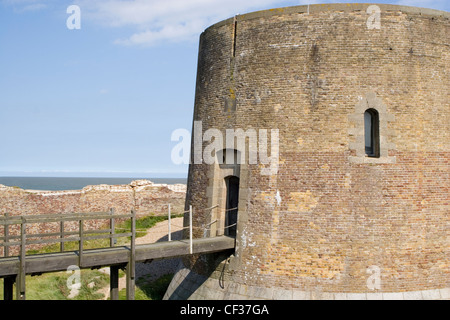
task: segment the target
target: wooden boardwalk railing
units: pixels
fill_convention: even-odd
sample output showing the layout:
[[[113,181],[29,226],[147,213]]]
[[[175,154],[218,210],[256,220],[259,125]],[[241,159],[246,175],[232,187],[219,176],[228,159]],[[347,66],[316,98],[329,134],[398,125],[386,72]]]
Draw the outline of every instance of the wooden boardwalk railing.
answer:
[[[134,269],[135,257],[134,253],[136,232],[135,227],[135,213],[132,209],[131,214],[121,215],[114,215],[114,209],[110,209],[110,212],[88,213],[76,213],[60,215],[38,215],[10,216],[0,217],[0,225],[4,225],[4,235],[0,239],[0,247],[4,248],[4,257],[8,257],[10,253],[10,247],[19,246],[19,261],[17,274],[13,280],[10,276],[4,283],[4,297],[8,299],[12,298],[12,283],[16,282],[16,299],[25,299],[25,277],[27,273],[26,266],[26,254],[27,246],[56,243],[60,243],[60,252],[65,252],[65,242],[78,242],[78,261],[77,266],[83,268],[84,246],[85,241],[101,239],[110,239],[110,247],[113,247],[116,239],[120,237],[131,237],[130,245],[131,249],[130,260],[131,265],[130,269]],[[38,233],[27,234],[27,225],[36,225],[49,224],[52,223],[59,223],[60,232]],[[109,220],[110,229],[103,229],[85,230],[84,226],[86,221],[91,220],[105,220]],[[115,219],[131,219],[131,228],[130,232],[115,234]],[[66,222],[78,222],[78,231],[65,231],[64,226]],[[10,226],[20,225],[20,235],[10,235]],[[2,276],[1,269],[1,263],[8,261],[0,258],[0,277]],[[134,270],[131,274],[131,280],[134,280]],[[44,260],[41,264],[45,265],[48,260]]]
[[[0,240],[0,248],[4,248],[4,257],[0,259],[0,278],[4,278],[4,300],[13,300],[13,284],[16,283],[16,299],[25,299],[26,286],[25,280],[26,274],[39,274],[49,272],[64,271],[73,265],[82,268],[96,268],[110,265],[111,271],[110,279],[111,293],[111,299],[118,299],[118,273],[120,268],[125,269],[127,276],[127,299],[134,299],[135,273],[135,266],[136,262],[177,257],[185,255],[209,253],[234,249],[236,239],[224,236],[211,238],[192,239],[192,232],[189,240],[161,242],[152,244],[136,245],[136,217],[134,211],[126,215],[115,215],[113,208],[108,212],[73,214],[11,217],[11,216],[0,217],[0,225],[4,225],[4,233]],[[51,253],[32,255],[26,255],[26,246],[51,243],[60,243],[60,251]],[[60,227],[59,232],[55,232],[35,234],[27,234],[27,226],[41,223],[59,223]],[[109,229],[85,230],[84,225],[86,220],[103,220],[109,220]],[[84,245],[85,241],[96,239],[110,239],[109,247],[85,250]],[[115,219],[131,219],[130,232],[115,233]],[[130,237],[130,245],[120,246],[115,246],[115,238]],[[78,241],[78,250],[72,251],[65,251],[64,243]],[[65,231],[64,226],[66,222],[78,223],[78,231]],[[10,249],[13,245],[20,248],[18,255],[10,257]],[[10,226],[20,226],[20,234],[11,235]]]
[[[114,209],[110,209],[110,212],[88,213],[76,213],[60,215],[36,215],[10,216],[0,217],[0,223],[4,228],[4,236],[0,238],[0,247],[4,247],[4,257],[9,256],[9,248],[13,246],[19,246],[24,249],[24,241],[26,241],[26,245],[47,244],[60,242],[60,253],[65,250],[64,242],[74,242],[78,241],[80,246],[80,251],[82,251],[84,241],[109,238],[111,247],[113,246],[116,238],[123,237],[128,237],[132,236],[133,230],[127,233],[115,234],[115,219],[136,219],[133,210],[131,214],[123,215],[114,215]],[[60,227],[60,231],[55,233],[38,233],[26,234],[26,225],[43,224],[45,223],[59,223]],[[110,227],[107,229],[98,229],[84,231],[84,222],[90,220],[104,220],[106,219],[110,221]],[[65,231],[64,226],[65,222],[69,222],[74,221],[78,222],[78,231]],[[15,225],[20,225],[20,235],[11,235],[8,227]],[[85,236],[88,234],[104,234],[95,236]],[[38,238],[38,240],[27,240],[30,238]]]

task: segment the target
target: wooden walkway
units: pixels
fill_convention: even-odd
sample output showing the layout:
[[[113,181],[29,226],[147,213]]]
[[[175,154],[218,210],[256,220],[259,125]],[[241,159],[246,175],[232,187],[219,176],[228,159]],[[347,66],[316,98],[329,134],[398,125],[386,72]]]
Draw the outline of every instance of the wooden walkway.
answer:
[[[135,216],[133,211],[132,214],[124,216],[131,218],[131,232],[122,234],[114,234],[114,224],[113,219],[107,235],[85,237],[83,229],[83,220],[90,219],[106,218],[111,219],[111,215],[100,214],[88,216],[71,216],[57,221],[63,221],[80,219],[80,226],[77,232],[72,232],[69,238],[62,237],[57,239],[39,240],[39,243],[75,241],[79,240],[79,250],[71,251],[64,251],[44,254],[26,255],[25,250],[27,243],[27,237],[36,237],[36,235],[25,235],[26,223],[39,222],[39,216],[12,220],[4,218],[0,220],[0,224],[7,226],[14,224],[21,224],[21,235],[11,236],[7,239],[5,234],[0,240],[8,240],[20,237],[21,241],[13,242],[3,242],[3,246],[8,247],[14,245],[20,245],[21,250],[19,256],[7,256],[0,259],[0,278],[4,278],[4,300],[13,300],[13,284],[16,283],[16,299],[25,299],[25,276],[51,272],[66,271],[69,267],[76,266],[80,268],[98,268],[107,266],[111,267],[110,282],[110,292],[112,300],[118,299],[118,275],[119,269],[125,269],[127,276],[127,299],[134,300],[135,274],[135,263],[178,257],[194,254],[205,254],[235,249],[235,238],[226,236],[195,239],[190,238],[185,240],[160,242],[149,244],[135,245]],[[88,239],[99,238],[116,238],[123,236],[131,236],[130,245],[120,246],[114,246],[112,240],[110,248],[103,248],[83,250],[83,242]],[[48,223],[48,215],[40,220]],[[51,217],[53,223],[56,217]],[[78,232],[78,237],[72,237]],[[51,233],[52,237],[58,233]]]

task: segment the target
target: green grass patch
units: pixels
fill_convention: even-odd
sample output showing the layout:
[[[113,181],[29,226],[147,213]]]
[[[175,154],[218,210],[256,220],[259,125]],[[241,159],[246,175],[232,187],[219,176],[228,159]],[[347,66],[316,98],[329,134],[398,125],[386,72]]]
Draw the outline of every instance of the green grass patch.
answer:
[[[135,294],[135,300],[162,300],[167,289],[174,275],[172,274],[168,274],[161,277],[154,281],[150,281],[146,276],[140,278],[136,281]],[[119,290],[119,300],[126,300],[126,289]]]
[[[96,270],[81,270],[80,275],[81,287],[77,296],[72,299],[68,298],[71,291],[67,284],[67,280],[71,277],[73,273],[63,272],[49,273],[38,276],[26,276],[26,300],[97,300],[103,298],[105,295],[97,293],[98,290],[108,285],[109,283],[109,276]],[[3,300],[3,279],[0,283],[0,299]],[[15,300],[15,285],[13,294]]]
[[[136,238],[142,237],[146,235],[148,231],[142,231],[142,229],[149,229],[155,226],[157,223],[168,220],[168,216],[158,216],[150,215],[137,219],[136,222]],[[130,220],[126,220],[121,226],[121,228],[129,230],[131,230],[131,222]],[[178,215],[171,215],[171,218],[183,217],[183,213]],[[122,232],[124,232],[123,229]]]

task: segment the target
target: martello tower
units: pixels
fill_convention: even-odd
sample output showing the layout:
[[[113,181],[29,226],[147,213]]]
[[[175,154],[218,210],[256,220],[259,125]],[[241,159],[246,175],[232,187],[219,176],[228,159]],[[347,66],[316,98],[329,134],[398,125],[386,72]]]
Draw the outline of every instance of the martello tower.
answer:
[[[247,298],[290,299],[448,299],[450,285],[449,204],[450,20],[449,12],[393,5],[347,4],[290,7],[240,15],[211,26],[201,35],[194,116],[194,127],[202,133],[193,139],[186,206],[193,205],[197,237],[224,235],[236,236],[236,251],[231,254],[187,258],[166,292],[167,299],[243,299]],[[212,138],[204,135],[210,128],[226,137],[227,129],[247,133],[244,147],[236,143],[230,152],[232,161],[223,156],[230,147],[223,143],[223,151],[211,148]],[[254,131],[259,145],[266,139],[268,156],[277,162],[264,163],[258,146],[256,162],[250,161],[256,152],[249,145]],[[215,163],[196,162],[194,153],[197,149],[214,151]],[[207,233],[199,229],[203,226],[208,226]],[[242,156],[242,163],[234,161]]]

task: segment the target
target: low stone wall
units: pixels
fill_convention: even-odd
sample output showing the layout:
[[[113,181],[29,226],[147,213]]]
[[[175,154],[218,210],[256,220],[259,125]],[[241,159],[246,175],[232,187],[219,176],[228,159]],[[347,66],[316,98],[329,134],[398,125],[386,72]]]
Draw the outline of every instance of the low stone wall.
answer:
[[[25,190],[15,187],[7,187],[0,184],[0,215],[4,215],[7,213],[13,216],[83,212],[108,212],[110,208],[114,208],[117,214],[125,214],[130,212],[134,207],[137,215],[144,215],[151,214],[162,215],[167,214],[167,210],[168,204],[171,204],[173,213],[181,213],[184,209],[185,193],[186,185],[177,185],[155,184],[147,180],[137,180],[128,185],[99,185],[87,186],[81,190],[65,191],[47,191]]]

